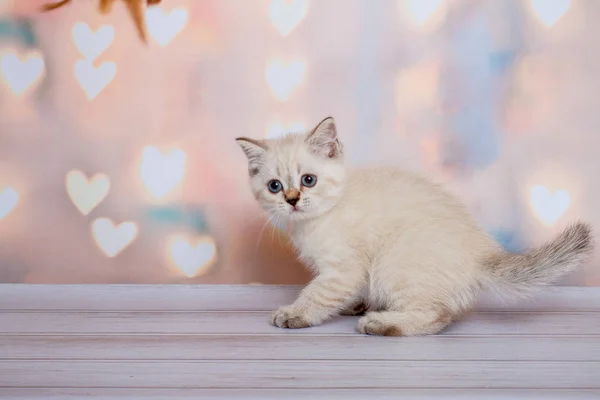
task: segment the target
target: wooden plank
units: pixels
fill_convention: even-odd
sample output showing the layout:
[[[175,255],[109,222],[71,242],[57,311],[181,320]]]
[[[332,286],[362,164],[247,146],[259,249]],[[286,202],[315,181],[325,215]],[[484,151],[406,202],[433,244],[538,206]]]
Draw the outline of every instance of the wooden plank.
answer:
[[[298,286],[254,285],[39,285],[7,284],[0,286],[0,310],[124,310],[191,311],[206,310],[210,311],[229,310],[266,311],[294,301],[300,289]]]
[[[136,389],[88,388],[83,389],[71,388],[37,388],[33,389],[11,388],[0,388],[0,398],[16,400],[72,400],[76,399],[109,400],[137,400],[141,399],[180,400],[217,400],[236,399],[259,400],[279,400],[283,399],[296,400],[316,399],[329,400],[355,400],[359,399],[396,400],[400,399],[423,400],[563,400],[597,400],[600,396],[600,390],[551,390],[529,389],[512,390],[456,389],[337,389],[296,389],[285,392],[279,389]]]
[[[5,359],[41,359],[86,360],[97,359],[120,360],[325,360],[502,360],[543,361],[600,361],[600,337],[559,336],[555,337],[516,336],[502,337],[488,336],[484,337],[434,336],[415,338],[381,338],[345,336],[252,336],[242,337],[235,335],[171,335],[167,336],[151,335],[125,335],[103,336],[0,336],[0,358]]]
[[[0,312],[0,334],[47,333],[74,334],[100,333],[105,334],[139,333],[148,334],[255,334],[300,335],[325,334],[348,335],[356,334],[357,317],[339,317],[320,326],[297,330],[286,330],[270,326],[269,321],[271,313],[266,312],[84,312]],[[600,335],[600,313],[518,313],[483,312],[471,314],[445,331],[443,335]]]
[[[575,388],[600,389],[600,362],[536,362],[514,361],[350,361],[346,360],[300,361],[147,361],[22,361],[0,361],[0,387],[103,387],[214,388],[448,388]]]
[[[0,288],[0,310],[94,310],[117,311],[121,310],[172,311],[269,311],[294,301],[301,287],[297,286],[255,285],[73,285],[52,285],[2,284]],[[551,287],[541,290],[533,299],[512,305],[505,305],[486,294],[481,299],[479,309],[483,311],[507,310],[518,311],[600,311],[600,292],[599,288],[583,287]]]

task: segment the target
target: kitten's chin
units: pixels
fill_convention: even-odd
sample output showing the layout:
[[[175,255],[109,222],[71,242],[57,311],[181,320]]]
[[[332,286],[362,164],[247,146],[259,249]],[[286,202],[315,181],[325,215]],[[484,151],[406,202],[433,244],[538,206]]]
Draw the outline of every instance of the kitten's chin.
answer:
[[[309,219],[311,218],[308,212],[301,210],[292,210],[294,211],[289,211],[286,217],[289,221],[299,221]]]
[[[285,211],[279,211],[274,214],[275,219],[281,220],[285,223],[290,222],[294,222],[318,218],[321,214],[313,211],[298,209],[294,210],[290,209]]]
[[[333,207],[332,203],[331,207],[315,209],[302,209],[302,208],[294,210],[290,209],[284,217],[290,221],[300,221],[313,220],[319,218],[328,212]]]

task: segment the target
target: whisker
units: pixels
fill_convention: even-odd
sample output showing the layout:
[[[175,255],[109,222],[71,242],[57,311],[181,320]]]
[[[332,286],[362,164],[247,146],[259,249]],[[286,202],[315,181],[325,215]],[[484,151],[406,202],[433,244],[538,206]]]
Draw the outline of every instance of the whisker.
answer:
[[[281,229],[277,229],[277,236],[279,244],[282,248],[287,248],[288,246],[282,243],[281,238]],[[277,221],[277,226],[281,225],[280,224],[280,221]]]
[[[255,250],[255,258],[258,254],[258,249],[260,242],[261,239],[265,229],[267,226],[271,221],[273,216],[268,214],[267,215],[268,217],[263,226],[260,232],[256,243]]]
[[[271,256],[271,265],[273,265],[274,251],[273,247],[274,245],[274,235],[276,227],[276,223],[271,223],[270,230],[271,228],[271,252],[270,250]],[[277,218],[276,217],[276,214],[274,214],[273,219]]]
[[[264,216],[264,212],[260,211],[262,212],[259,212],[250,219],[248,220],[240,227],[238,229],[232,230],[232,236],[238,235],[240,233],[245,229],[254,221],[258,218]],[[237,241],[232,247],[230,251],[233,255],[239,248],[239,247],[244,245],[244,241]]]
[[[257,218],[264,216],[264,212],[260,211],[255,216],[248,220],[235,232],[236,234],[238,233],[249,226],[250,224],[250,223],[254,222]]]

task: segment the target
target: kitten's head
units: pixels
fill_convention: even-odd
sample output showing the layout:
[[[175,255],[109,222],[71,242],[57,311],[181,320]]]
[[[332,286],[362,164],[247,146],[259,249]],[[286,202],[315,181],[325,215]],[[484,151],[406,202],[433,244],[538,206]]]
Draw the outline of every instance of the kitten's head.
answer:
[[[341,197],[345,178],[345,171],[343,159],[343,147],[338,138],[334,119],[330,117],[320,122],[315,128],[306,134],[289,134],[280,138],[265,140],[256,140],[242,137],[235,139],[247,156],[251,190],[262,208],[270,214],[289,220],[300,220],[318,217],[333,207]]]

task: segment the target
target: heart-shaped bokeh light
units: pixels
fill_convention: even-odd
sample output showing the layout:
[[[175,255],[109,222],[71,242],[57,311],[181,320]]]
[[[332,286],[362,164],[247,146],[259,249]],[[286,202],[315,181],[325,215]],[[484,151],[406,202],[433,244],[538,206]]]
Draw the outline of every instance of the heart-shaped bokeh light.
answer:
[[[423,30],[430,31],[438,28],[444,21],[447,11],[447,0],[400,0],[398,2],[401,15],[413,26]]]
[[[110,179],[104,174],[97,174],[88,180],[84,173],[78,170],[71,170],[66,177],[66,184],[67,192],[72,202],[83,215],[88,215],[108,194],[110,186]]]
[[[31,51],[22,56],[17,51],[8,49],[0,55],[0,70],[3,80],[16,96],[22,96],[26,93],[32,90],[35,85],[39,82],[43,75],[45,70],[45,66],[44,61],[41,55],[38,51]]]
[[[216,257],[216,248],[214,240],[210,237],[204,236],[194,239],[181,235],[172,236],[168,241],[168,252],[170,260],[178,270],[186,276],[190,278],[205,273],[214,262]]]
[[[152,146],[148,146],[143,150],[140,168],[140,176],[141,180],[148,191],[155,199],[162,199],[178,185],[182,180],[185,172],[186,154],[180,149],[175,149],[165,155],[158,149]]]
[[[165,47],[185,28],[188,18],[188,13],[186,9],[182,8],[176,8],[168,12],[164,11],[160,6],[146,8],[146,21],[149,33],[161,47]]]
[[[94,66],[93,63],[88,60],[80,60],[75,63],[75,75],[86,96],[90,100],[95,99],[106,87],[114,78],[116,74],[116,64],[113,62],[104,62],[97,67]]]
[[[570,206],[571,200],[570,194],[565,190],[558,190],[552,193],[545,186],[537,185],[531,188],[530,193],[530,204],[539,220],[546,225],[549,226],[553,225],[567,210]]]
[[[535,15],[546,27],[551,27],[557,23],[566,13],[569,9],[571,5],[571,0],[532,0],[531,5]]]
[[[269,17],[273,25],[280,33],[284,37],[289,35],[300,23],[307,15],[309,8],[309,0],[271,0],[269,7]]]
[[[74,43],[79,51],[88,61],[93,62],[98,57],[110,46],[114,39],[115,35],[114,27],[110,25],[103,25],[94,32],[90,28],[87,23],[79,22],[74,25],[72,32]]]
[[[0,220],[4,219],[7,216],[15,209],[19,201],[19,196],[17,192],[14,188],[10,187],[6,187],[0,191]]]
[[[266,69],[266,80],[273,95],[279,100],[283,102],[288,100],[295,89],[301,85],[305,77],[306,71],[306,62],[303,60],[297,60],[289,62],[285,62],[280,60],[274,60],[269,62]]]
[[[136,237],[138,232],[138,226],[133,222],[124,222],[116,226],[110,218],[98,218],[92,222],[92,235],[97,245],[107,257],[114,257],[131,244]]]

